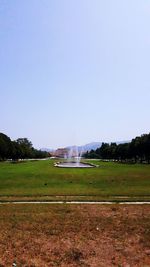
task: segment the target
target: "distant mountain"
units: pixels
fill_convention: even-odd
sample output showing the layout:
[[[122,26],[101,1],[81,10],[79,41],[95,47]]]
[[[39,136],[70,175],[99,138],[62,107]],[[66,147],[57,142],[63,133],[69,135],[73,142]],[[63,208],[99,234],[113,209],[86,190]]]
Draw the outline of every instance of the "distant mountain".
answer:
[[[92,149],[95,150],[100,147],[101,147],[102,143],[103,142],[93,142],[86,144],[82,146],[78,146],[72,145],[74,146],[68,146],[62,149],[64,149],[68,150],[68,151],[72,149],[74,151],[76,151],[78,148],[78,152],[82,152],[82,153],[92,150]],[[42,151],[52,152],[56,151],[56,150],[48,148],[41,148]],[[114,141],[115,143],[120,144],[124,143],[128,143],[131,141]],[[109,143],[111,143],[110,141]]]
[[[103,142],[92,142],[87,144],[86,144],[82,146],[78,146],[78,147],[76,146],[69,146],[65,148],[67,149],[71,150],[69,149],[75,150],[76,148],[77,147],[79,152],[85,153],[84,152],[92,150],[96,150],[97,148],[101,147],[102,143]],[[128,143],[131,141],[114,141],[116,144]]]
[[[78,150],[78,151],[83,153],[89,151],[93,149],[94,150],[95,150],[100,147],[101,147],[102,143],[103,142],[93,142],[86,144],[82,146],[69,146],[65,148],[69,150],[71,149],[75,151],[77,148]]]
[[[79,146],[79,150],[82,150],[84,152],[92,150],[92,149],[95,150],[100,147],[101,147],[102,143],[103,142],[93,142],[86,144],[82,146]]]
[[[42,148],[39,150],[49,152],[53,152],[55,150],[53,149],[46,148]]]
[[[117,145],[120,144],[128,143],[132,141],[131,140],[128,140],[124,141],[119,141],[115,142]]]

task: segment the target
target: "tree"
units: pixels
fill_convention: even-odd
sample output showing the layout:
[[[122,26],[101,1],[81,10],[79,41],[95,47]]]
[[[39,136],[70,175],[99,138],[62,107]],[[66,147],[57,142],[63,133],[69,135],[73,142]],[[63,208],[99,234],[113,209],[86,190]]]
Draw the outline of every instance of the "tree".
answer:
[[[2,133],[0,133],[0,159],[3,160],[9,158],[11,158],[12,152],[12,146],[11,139],[6,135]]]
[[[13,145],[12,154],[12,158],[13,160],[17,160],[21,158],[22,156],[22,152],[20,146],[16,141],[12,141],[12,147]]]
[[[109,159],[109,144],[107,143],[102,143],[100,150],[100,154],[103,159]]]
[[[127,143],[123,143],[125,144],[119,144],[116,149],[116,155],[117,159],[122,160],[120,161],[125,160],[129,159],[129,144]]]
[[[33,153],[33,149],[32,144],[27,138],[20,138],[16,140],[16,142],[19,146],[20,157],[24,159],[25,158],[32,158]]]
[[[150,163],[150,132],[149,134],[145,134],[141,136],[142,150],[143,156],[145,160],[149,163]]]

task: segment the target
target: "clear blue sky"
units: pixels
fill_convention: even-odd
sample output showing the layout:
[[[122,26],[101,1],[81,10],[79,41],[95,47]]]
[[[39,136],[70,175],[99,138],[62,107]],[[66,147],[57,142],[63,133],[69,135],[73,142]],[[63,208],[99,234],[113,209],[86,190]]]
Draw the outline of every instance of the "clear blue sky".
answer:
[[[20,137],[28,137],[35,147],[57,147],[76,144],[83,144],[93,141],[109,141],[128,140],[135,136],[150,132],[150,1],[146,0],[105,0],[16,0],[10,1],[0,0],[0,122],[1,130],[13,139]]]

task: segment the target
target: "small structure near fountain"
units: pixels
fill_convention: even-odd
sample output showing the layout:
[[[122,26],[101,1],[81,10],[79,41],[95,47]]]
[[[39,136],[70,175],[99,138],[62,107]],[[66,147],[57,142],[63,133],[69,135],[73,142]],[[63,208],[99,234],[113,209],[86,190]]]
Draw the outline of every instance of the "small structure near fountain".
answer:
[[[82,162],[81,163],[82,151],[79,151],[77,146],[73,147],[68,151],[68,154],[64,154],[66,155],[64,157],[65,161],[55,163],[54,165],[55,167],[66,168],[89,168],[96,167],[96,165],[90,163],[86,163]]]

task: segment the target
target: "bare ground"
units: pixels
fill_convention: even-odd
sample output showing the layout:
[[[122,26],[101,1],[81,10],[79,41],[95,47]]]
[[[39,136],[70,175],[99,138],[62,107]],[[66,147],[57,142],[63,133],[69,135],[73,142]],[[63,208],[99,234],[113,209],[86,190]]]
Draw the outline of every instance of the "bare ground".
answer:
[[[121,205],[74,205],[24,204],[17,205],[11,204],[0,205],[0,267],[14,266],[21,267],[52,267],[56,266],[65,267],[109,267],[113,266],[122,267],[150,267],[150,205]]]

